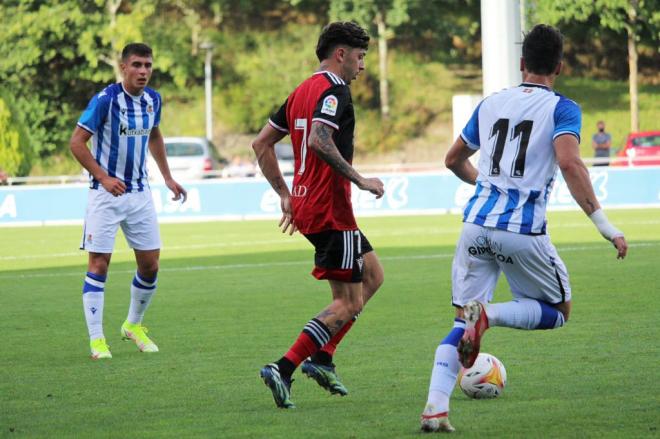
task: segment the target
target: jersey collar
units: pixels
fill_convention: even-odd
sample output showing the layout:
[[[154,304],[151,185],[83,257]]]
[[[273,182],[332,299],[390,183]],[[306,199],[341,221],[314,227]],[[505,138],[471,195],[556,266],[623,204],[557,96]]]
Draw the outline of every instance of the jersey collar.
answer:
[[[528,87],[535,87],[544,89],[549,91],[550,89],[551,91],[550,87],[546,86],[546,85],[528,82],[523,82],[519,85],[521,86]]]
[[[322,70],[324,71],[318,71],[313,73],[313,75],[324,74],[330,75],[334,80],[333,81],[334,83],[345,84],[345,81],[336,74],[326,70]]]
[[[134,95],[128,92],[124,86],[123,87],[123,82],[121,82],[119,83],[123,92],[127,95],[135,98],[139,98],[143,96],[141,95],[144,95],[144,89],[143,92],[139,95]]]

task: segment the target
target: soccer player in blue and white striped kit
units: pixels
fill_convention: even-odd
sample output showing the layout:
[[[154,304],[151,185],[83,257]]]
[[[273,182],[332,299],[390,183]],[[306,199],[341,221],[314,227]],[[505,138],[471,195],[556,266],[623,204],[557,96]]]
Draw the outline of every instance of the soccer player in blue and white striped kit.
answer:
[[[579,156],[581,112],[577,104],[552,90],[553,83],[562,68],[563,37],[556,28],[538,24],[524,37],[521,64],[523,83],[487,97],[479,104],[460,136],[449,150],[445,160],[446,165],[462,180],[477,187],[465,208],[463,218],[464,226],[456,248],[452,269],[452,303],[456,308],[454,327],[436,349],[427,402],[421,421],[422,431],[454,431],[448,419],[449,401],[460,366],[471,367],[479,353],[481,338],[488,327],[499,326],[530,330],[560,328],[568,319],[571,307],[571,290],[566,268],[546,232],[546,203],[559,167],[574,199],[594,223],[602,235],[615,246],[618,258],[624,258],[628,249],[624,235],[609,222],[596,199],[587,170]],[[513,298],[510,302],[490,304],[500,272],[505,273]],[[478,149],[480,154],[476,169],[468,160]]]
[[[163,137],[159,128],[162,104],[160,94],[146,86],[152,74],[153,57],[151,47],[141,43],[132,43],[123,48],[121,63],[123,81],[108,86],[92,98],[74,130],[70,143],[72,153],[90,175],[90,186],[82,240],[80,248],[88,251],[88,267],[83,286],[83,304],[90,340],[91,355],[93,359],[112,358],[103,330],[104,288],[117,230],[120,225],[130,247],[134,249],[137,269],[130,288],[131,296],[128,317],[121,327],[122,338],[133,340],[141,352],[158,352],[157,346],[147,335],[142,319],[155,291],[161,243],[155,208],[147,180],[146,164],[149,150],[153,156],[167,186],[174,194],[173,200],[186,199],[186,190],[172,178],[167,161]],[[86,145],[91,137],[91,152]]]

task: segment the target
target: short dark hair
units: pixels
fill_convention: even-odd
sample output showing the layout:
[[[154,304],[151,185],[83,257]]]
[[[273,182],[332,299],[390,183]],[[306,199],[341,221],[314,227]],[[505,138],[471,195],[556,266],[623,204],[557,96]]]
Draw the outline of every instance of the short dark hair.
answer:
[[[126,61],[131,55],[135,55],[143,57],[153,57],[153,52],[151,48],[147,45],[143,43],[130,43],[123,48],[121,57],[122,61]]]
[[[548,75],[554,72],[563,57],[563,36],[558,29],[548,25],[542,24],[538,24],[532,28],[530,32],[525,35],[522,48],[522,54],[526,68],[529,72],[542,75]]]
[[[368,46],[370,38],[365,29],[356,23],[352,22],[334,22],[329,24],[324,27],[319,37],[316,50],[316,54],[320,62],[328,58],[336,47],[340,45],[345,45],[354,48],[368,49]]]

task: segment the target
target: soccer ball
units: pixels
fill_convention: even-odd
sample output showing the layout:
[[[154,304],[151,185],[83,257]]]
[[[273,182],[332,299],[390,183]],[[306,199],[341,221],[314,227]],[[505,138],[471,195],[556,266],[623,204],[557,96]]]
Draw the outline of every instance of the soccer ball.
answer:
[[[461,368],[458,379],[459,385],[463,392],[468,396],[475,399],[483,399],[496,398],[502,393],[506,383],[507,377],[505,368],[501,361],[494,356],[486,353],[480,353],[472,367],[468,369]]]

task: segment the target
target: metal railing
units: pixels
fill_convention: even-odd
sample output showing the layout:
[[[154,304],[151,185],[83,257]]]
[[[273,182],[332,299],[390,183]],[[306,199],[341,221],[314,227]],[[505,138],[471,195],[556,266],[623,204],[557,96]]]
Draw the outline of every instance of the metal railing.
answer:
[[[421,163],[366,164],[359,164],[355,166],[358,171],[371,174],[378,173],[400,173],[423,172],[433,172],[446,170],[442,161],[437,162]],[[7,185],[11,186],[24,185],[89,183],[88,177],[83,174],[73,175],[38,176],[26,177],[7,177],[6,180],[0,181],[0,186]],[[660,165],[660,157],[611,157],[607,158],[582,158],[587,166],[607,165],[618,168],[629,167]],[[244,178],[247,175],[231,175],[221,169],[204,172],[204,179],[221,179]],[[262,177],[257,168],[257,173],[246,177]],[[159,176],[150,181],[163,181]]]

